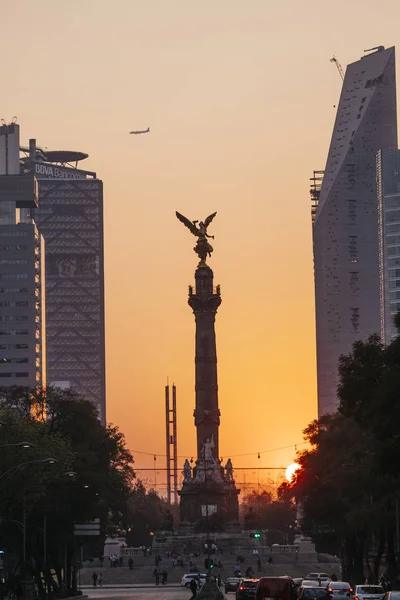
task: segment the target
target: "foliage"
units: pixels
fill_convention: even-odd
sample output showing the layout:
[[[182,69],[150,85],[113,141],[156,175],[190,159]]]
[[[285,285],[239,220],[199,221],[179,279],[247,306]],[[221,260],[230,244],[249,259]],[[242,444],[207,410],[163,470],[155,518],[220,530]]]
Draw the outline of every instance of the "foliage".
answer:
[[[124,518],[124,525],[127,531],[127,542],[129,546],[151,545],[152,535],[160,530],[165,531],[169,531],[173,530],[174,520],[177,516],[169,506],[166,500],[160,497],[155,490],[151,489],[147,491],[142,481],[137,481],[128,498]]]
[[[340,382],[338,387],[339,407],[337,414],[325,416],[318,421],[313,421],[303,433],[311,448],[298,454],[298,461],[302,468],[297,472],[289,493],[295,495],[303,510],[302,528],[318,543],[322,543],[324,548],[342,556],[344,570],[343,578],[364,581],[365,575],[376,582],[384,549],[387,554],[388,575],[394,580],[397,576],[397,567],[394,546],[396,531],[396,504],[400,494],[400,475],[397,458],[400,448],[400,438],[398,430],[400,411],[400,339],[395,340],[389,347],[384,347],[377,336],[371,336],[366,342],[355,342],[351,355],[341,357],[339,363]]]
[[[134,476],[132,456],[126,447],[123,434],[114,426],[101,426],[94,406],[73,391],[52,388],[38,392],[15,387],[0,389],[0,420],[6,424],[0,431],[0,445],[5,445],[0,456],[0,477],[2,481],[0,497],[0,533],[9,573],[15,569],[25,576],[32,574],[35,578],[40,594],[44,593],[40,572],[43,571],[50,592],[61,594],[63,588],[76,588],[76,567],[80,550],[80,540],[74,537],[74,524],[100,518],[104,529],[109,513],[121,515],[130,492]],[[29,449],[6,445],[27,441],[33,444]],[[24,552],[23,541],[24,519],[26,535],[25,547],[26,561],[23,561]],[[54,464],[39,461],[51,457],[57,460]],[[51,577],[51,568],[56,574],[56,578]]]
[[[267,540],[269,545],[275,543],[282,543],[293,541],[293,536],[295,517],[295,507],[289,496],[280,497],[278,500],[273,500],[271,494],[265,491],[258,493],[254,491],[243,499],[242,507],[242,511],[246,529],[251,529],[268,530]]]

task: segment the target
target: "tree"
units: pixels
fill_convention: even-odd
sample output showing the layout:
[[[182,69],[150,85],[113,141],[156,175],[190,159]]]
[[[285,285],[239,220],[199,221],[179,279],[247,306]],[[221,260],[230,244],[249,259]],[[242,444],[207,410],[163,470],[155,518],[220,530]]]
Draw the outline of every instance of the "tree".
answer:
[[[268,544],[292,541],[295,518],[295,508],[293,503],[289,497],[283,496],[279,497],[278,500],[273,500],[271,494],[265,491],[258,493],[255,490],[243,499],[242,510],[246,529],[251,529],[268,530]]]
[[[31,573],[35,577],[39,592],[44,594],[40,572],[44,573],[49,589],[59,594],[61,588],[76,589],[76,569],[79,541],[74,536],[74,524],[100,517],[104,532],[109,513],[122,516],[134,480],[133,459],[126,446],[123,434],[114,425],[102,426],[93,405],[71,390],[48,389],[28,392],[23,388],[2,388],[0,392],[0,419],[8,425],[0,432],[2,444],[26,440],[33,443],[34,447],[27,450],[31,460],[50,457],[54,457],[57,461],[52,467],[42,468],[44,463],[34,462],[29,470],[13,469],[21,460],[23,448],[13,447],[5,448],[0,460],[0,477],[11,467],[10,476],[5,476],[0,495],[1,532],[5,536],[7,550],[17,549],[14,553],[14,566],[22,565],[25,575]],[[21,546],[21,524],[24,516],[26,526],[25,565],[22,560],[24,552]],[[73,480],[66,474],[72,470],[77,473]],[[44,535],[48,552],[44,553]],[[57,578],[52,577],[51,568],[55,571]],[[66,561],[68,567],[62,576]]]
[[[305,439],[310,443],[311,449],[299,454],[298,460],[302,468],[297,472],[291,490],[301,502],[304,510],[303,528],[313,536],[314,540],[329,544],[342,554],[344,568],[344,577],[361,579],[366,572],[376,581],[383,552],[386,546],[389,577],[397,578],[397,564],[394,546],[395,534],[395,506],[400,493],[400,479],[396,456],[400,450],[400,442],[397,432],[400,413],[400,340],[396,340],[387,347],[383,346],[377,336],[371,336],[367,341],[354,343],[352,353],[339,359],[340,382],[338,387],[339,403],[338,412],[311,423],[305,431]],[[373,554],[373,568],[369,563],[369,549]],[[375,546],[371,547],[372,539],[376,541]]]
[[[173,507],[170,507],[167,501],[160,497],[153,488],[147,491],[142,481],[137,481],[128,498],[124,518],[124,526],[127,531],[127,543],[132,546],[147,545],[151,545],[152,536],[157,530],[165,531],[169,531],[173,530],[174,522],[174,512]]]

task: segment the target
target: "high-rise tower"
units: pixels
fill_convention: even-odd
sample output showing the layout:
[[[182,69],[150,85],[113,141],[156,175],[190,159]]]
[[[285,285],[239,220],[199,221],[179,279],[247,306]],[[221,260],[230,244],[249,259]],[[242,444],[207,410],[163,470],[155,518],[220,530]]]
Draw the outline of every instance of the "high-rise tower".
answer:
[[[46,151],[36,147],[35,140],[30,140],[29,157],[23,161],[23,169],[33,171],[38,180],[39,192],[39,208],[35,210],[35,220],[45,241],[46,265],[46,299],[47,364],[48,384],[63,388],[72,388],[95,405],[102,423],[106,421],[105,378],[104,274],[103,203],[103,185],[94,172],[72,167],[88,156],[84,153],[65,151]]]
[[[400,310],[400,150],[385,150],[377,153],[378,217],[380,292],[381,314],[381,341],[387,345],[398,337],[398,332],[393,320]]]
[[[15,123],[0,126],[0,386],[8,387],[16,385],[34,389],[46,385],[45,319],[44,260],[43,239],[32,219],[26,217],[37,206],[38,198],[37,181],[32,173],[21,175],[19,158],[20,148],[19,125]]]
[[[340,99],[322,185],[319,195],[313,228],[316,314],[318,392],[318,416],[335,411],[337,407],[338,360],[339,356],[350,352],[354,341],[367,338],[371,333],[380,333],[380,320],[376,167],[376,154],[379,149],[397,149],[396,91],[395,78],[395,52],[394,47],[367,55],[347,68]]]

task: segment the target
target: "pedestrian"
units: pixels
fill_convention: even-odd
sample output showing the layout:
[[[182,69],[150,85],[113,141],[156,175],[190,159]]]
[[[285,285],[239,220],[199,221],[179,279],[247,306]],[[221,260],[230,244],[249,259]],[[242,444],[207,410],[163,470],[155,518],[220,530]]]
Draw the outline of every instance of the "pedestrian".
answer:
[[[196,578],[193,577],[190,582],[189,586],[192,593],[192,596],[190,600],[195,600],[197,595],[197,590],[198,586],[197,583]]]
[[[133,568],[133,560],[131,556],[130,556],[128,560],[128,565],[130,570],[134,569]]]
[[[331,581],[337,582],[335,581],[337,581],[337,577],[335,573],[334,572],[331,576]]]
[[[168,574],[166,570],[164,568],[164,571],[162,573],[162,585],[166,585],[167,583]]]
[[[219,588],[221,587],[222,583],[222,581],[220,573],[218,573],[217,578],[217,584]]]
[[[257,567],[259,572],[261,572],[261,560],[258,556],[257,563]]]
[[[98,576],[96,572],[94,571],[92,575],[93,585],[93,587],[97,587],[97,582]]]
[[[253,571],[251,566],[250,566],[246,569],[245,576],[247,578],[252,578],[253,575]]]
[[[123,565],[123,556],[120,556],[119,559],[119,566],[122,567]]]
[[[101,572],[98,577],[99,586],[102,587],[103,579]]]
[[[160,574],[157,568],[158,567],[156,567],[153,572],[153,574],[155,577],[155,582],[158,587],[159,584],[159,580]]]

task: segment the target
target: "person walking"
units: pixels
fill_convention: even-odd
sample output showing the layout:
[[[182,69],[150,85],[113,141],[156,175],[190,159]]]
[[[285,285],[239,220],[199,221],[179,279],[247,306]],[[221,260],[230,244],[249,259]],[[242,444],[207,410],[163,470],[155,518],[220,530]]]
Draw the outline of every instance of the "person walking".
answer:
[[[193,577],[190,582],[189,587],[192,593],[192,596],[190,600],[195,600],[197,595],[198,584],[197,583],[196,578]]]
[[[155,582],[158,587],[159,583],[160,574],[157,568],[158,567],[156,567],[153,572],[153,574],[155,577]]]
[[[164,568],[164,571],[162,573],[162,585],[166,585],[167,583],[168,574],[166,570]]]
[[[217,584],[219,588],[221,587],[222,583],[221,575],[222,574],[218,573],[217,578]]]
[[[97,573],[94,571],[92,575],[93,585],[93,587],[97,587],[97,583],[98,577]]]
[[[257,562],[258,573],[259,572],[261,572],[261,561],[260,557],[258,557]]]
[[[103,579],[101,572],[98,577],[99,586],[102,587]]]
[[[130,555],[128,562],[129,569],[132,570],[133,568],[133,560],[131,556]]]

